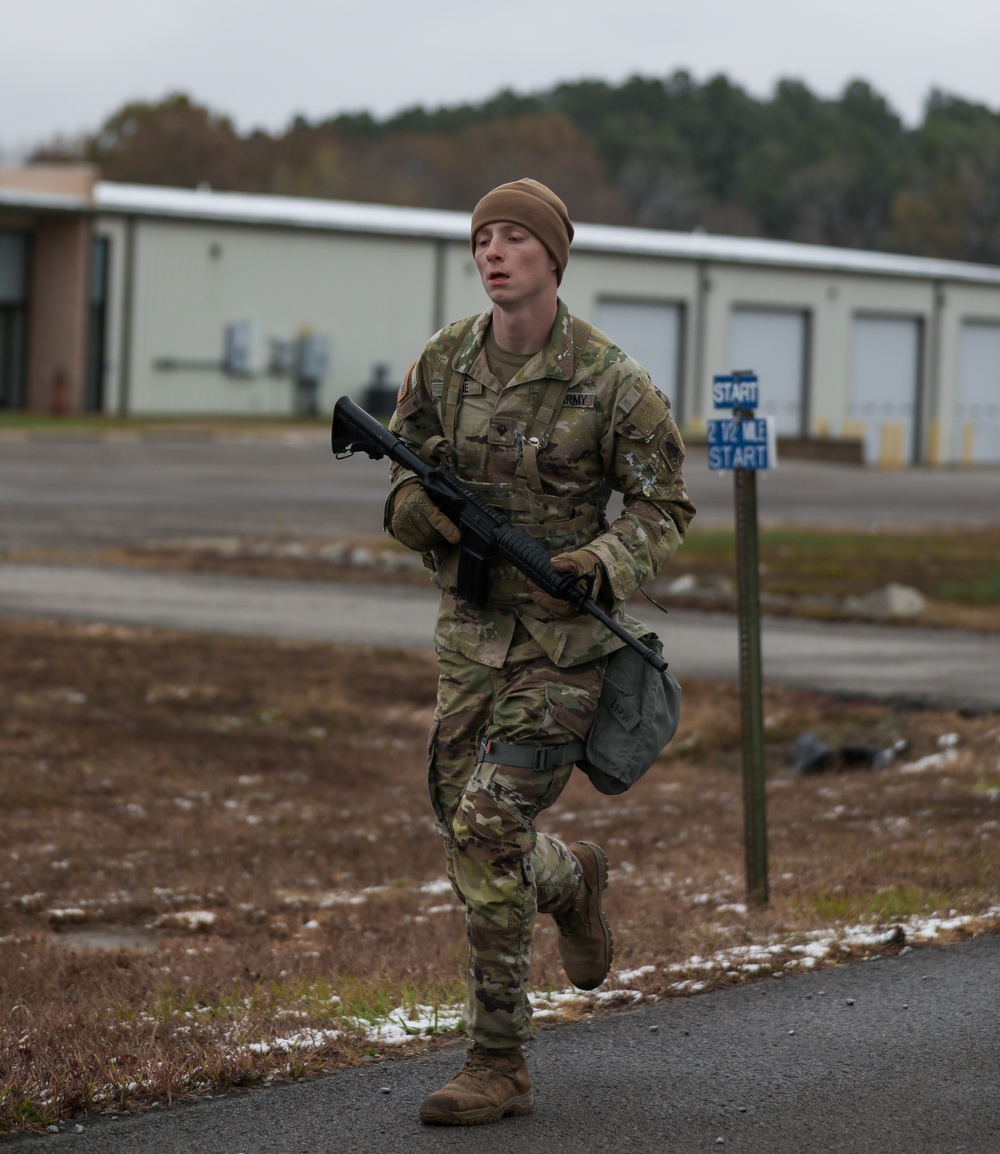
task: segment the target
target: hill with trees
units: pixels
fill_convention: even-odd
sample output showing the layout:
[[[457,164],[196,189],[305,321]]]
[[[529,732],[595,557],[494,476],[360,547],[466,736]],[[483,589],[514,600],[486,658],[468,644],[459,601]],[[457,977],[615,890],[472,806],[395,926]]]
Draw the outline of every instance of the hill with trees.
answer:
[[[504,90],[487,101],[428,110],[418,106],[379,121],[367,113],[344,114],[312,123],[298,116],[283,133],[237,132],[231,120],[176,93],[157,103],[131,102],[113,114],[97,131],[73,142],[57,141],[36,151],[35,161],[87,160],[108,180],[257,192],[470,210],[482,192],[497,183],[531,174],[562,193],[576,220],[678,230],[757,236],[1000,264],[1000,112],[936,90],[928,96],[921,123],[909,129],[884,98],[864,81],[853,81],[834,99],[820,98],[800,81],[782,80],[767,99],[757,99],[721,75],[699,84],[682,70],[665,78],[633,77],[619,85],[586,79],[527,95]]]

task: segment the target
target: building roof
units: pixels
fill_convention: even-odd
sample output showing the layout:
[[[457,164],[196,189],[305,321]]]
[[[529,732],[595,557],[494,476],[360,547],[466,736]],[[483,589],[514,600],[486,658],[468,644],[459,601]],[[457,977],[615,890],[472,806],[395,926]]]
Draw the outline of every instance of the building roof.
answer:
[[[91,201],[76,194],[54,192],[43,190],[10,188],[0,187],[0,209],[25,210],[36,212],[61,212],[80,213],[91,210]]]
[[[469,213],[283,196],[170,188],[99,181],[94,188],[92,205],[78,204],[100,214],[126,215],[463,241],[468,237]],[[987,265],[773,240],[588,224],[577,225],[573,250],[810,270],[1000,285],[1000,268]],[[31,194],[0,191],[0,205]],[[68,208],[66,197],[36,196],[37,200],[60,201],[54,208]]]

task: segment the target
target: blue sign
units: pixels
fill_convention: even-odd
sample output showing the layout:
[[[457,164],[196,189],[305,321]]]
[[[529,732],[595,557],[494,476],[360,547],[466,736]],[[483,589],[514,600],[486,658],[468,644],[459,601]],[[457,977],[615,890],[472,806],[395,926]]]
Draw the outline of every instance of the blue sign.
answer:
[[[709,468],[714,470],[743,469],[759,470],[771,468],[777,463],[774,421],[770,416],[745,420],[725,419],[707,421]]]
[[[756,374],[715,375],[713,379],[713,404],[716,409],[738,408],[743,409],[756,409],[758,405],[758,379]]]

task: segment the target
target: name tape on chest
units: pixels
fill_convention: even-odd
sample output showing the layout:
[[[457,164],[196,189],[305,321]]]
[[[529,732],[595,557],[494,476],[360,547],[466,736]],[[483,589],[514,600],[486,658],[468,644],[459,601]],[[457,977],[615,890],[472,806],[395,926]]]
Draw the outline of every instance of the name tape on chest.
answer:
[[[592,408],[595,402],[595,396],[593,393],[569,392],[565,395],[562,406],[566,407],[579,409]]]

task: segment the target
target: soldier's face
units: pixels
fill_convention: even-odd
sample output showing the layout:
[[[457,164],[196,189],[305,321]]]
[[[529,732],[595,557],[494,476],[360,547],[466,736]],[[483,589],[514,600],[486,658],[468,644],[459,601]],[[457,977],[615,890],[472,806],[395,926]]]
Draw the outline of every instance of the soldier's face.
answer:
[[[507,222],[499,222],[484,225],[476,235],[475,260],[486,293],[494,304],[508,308],[529,305],[538,300],[547,299],[557,290],[556,264],[541,241],[523,226]]]

